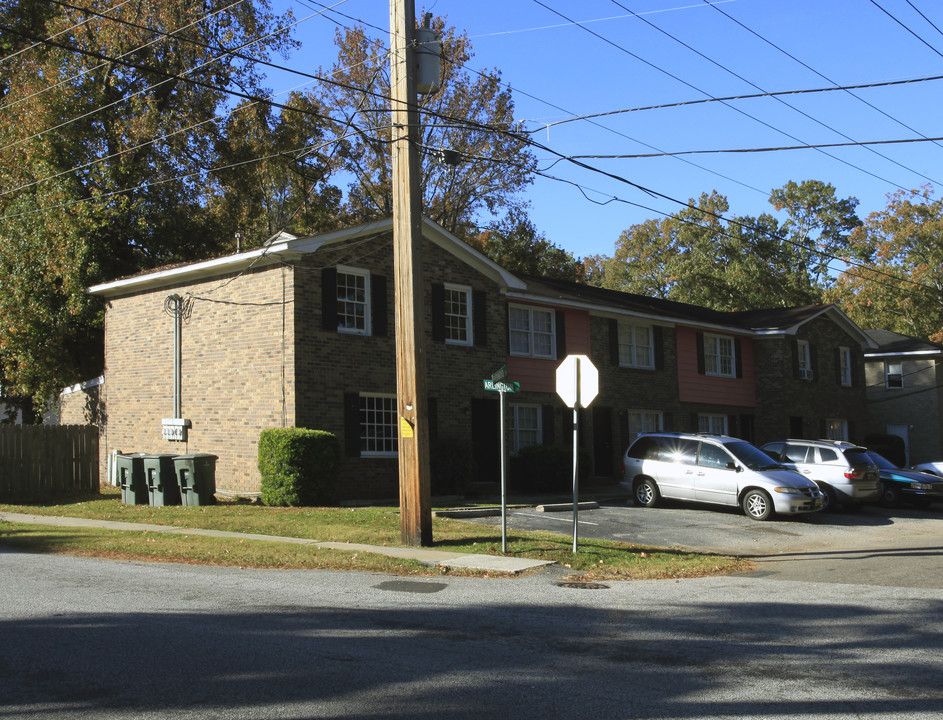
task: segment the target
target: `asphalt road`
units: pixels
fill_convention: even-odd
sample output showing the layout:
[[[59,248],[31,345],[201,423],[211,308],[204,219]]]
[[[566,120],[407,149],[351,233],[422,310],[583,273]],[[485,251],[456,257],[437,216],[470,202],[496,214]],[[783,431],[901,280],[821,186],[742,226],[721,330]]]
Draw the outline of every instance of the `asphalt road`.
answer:
[[[623,499],[601,504],[598,509],[580,511],[578,538],[611,539],[654,547],[675,548],[751,557],[756,561],[757,573],[774,579],[855,584],[884,584],[899,587],[943,588],[943,508],[934,507],[924,510],[902,507],[893,510],[869,505],[859,510],[780,517],[762,523],[748,518],[737,510],[697,504],[667,503],[664,507],[639,508]],[[546,530],[572,535],[573,511],[539,512],[532,507],[509,511],[509,542],[513,549],[513,530]],[[500,525],[500,517],[475,519],[490,525]]]
[[[937,589],[792,581],[753,576],[615,583],[599,589],[561,587],[553,570],[518,579],[402,578],[363,573],[257,570],[123,562],[0,551],[0,719],[274,718],[624,718],[704,720],[726,718],[881,720],[939,720],[943,706],[943,593]]]

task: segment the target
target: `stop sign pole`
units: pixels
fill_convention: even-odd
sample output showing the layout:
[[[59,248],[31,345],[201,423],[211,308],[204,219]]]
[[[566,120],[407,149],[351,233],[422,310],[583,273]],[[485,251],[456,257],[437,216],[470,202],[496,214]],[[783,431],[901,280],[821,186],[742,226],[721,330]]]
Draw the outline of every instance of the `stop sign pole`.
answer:
[[[578,535],[578,410],[589,406],[598,393],[598,370],[586,355],[568,355],[556,370],[556,391],[567,406],[573,408],[573,552],[577,553]]]

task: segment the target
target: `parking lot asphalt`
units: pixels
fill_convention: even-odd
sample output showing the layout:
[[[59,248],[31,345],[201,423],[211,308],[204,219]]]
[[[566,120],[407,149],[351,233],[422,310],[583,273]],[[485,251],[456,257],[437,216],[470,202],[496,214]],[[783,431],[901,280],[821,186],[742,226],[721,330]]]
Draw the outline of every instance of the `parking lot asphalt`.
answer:
[[[777,518],[762,522],[749,519],[736,509],[690,503],[667,503],[655,508],[636,507],[624,497],[599,501],[599,508],[579,511],[579,538],[611,539],[644,546],[733,555],[752,559],[755,563],[754,575],[774,579],[943,589],[943,506],[928,509],[865,507],[860,509]],[[515,530],[545,530],[572,535],[572,511],[540,512],[534,506],[509,510],[510,543]],[[501,518],[478,518],[474,521],[495,525]]]

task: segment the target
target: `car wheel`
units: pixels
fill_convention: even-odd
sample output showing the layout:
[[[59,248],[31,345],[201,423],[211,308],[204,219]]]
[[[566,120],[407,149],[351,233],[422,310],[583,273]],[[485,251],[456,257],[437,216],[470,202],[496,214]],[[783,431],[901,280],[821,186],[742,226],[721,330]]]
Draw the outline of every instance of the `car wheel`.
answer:
[[[895,485],[887,483],[881,483],[881,503],[884,507],[895,508],[899,506],[901,501],[901,496],[900,491]]]
[[[773,505],[770,496],[763,490],[754,489],[747,492],[742,499],[742,509],[746,515],[755,520],[765,520],[770,518],[773,514]]]
[[[823,512],[837,511],[839,508],[833,489],[826,485],[821,485],[820,490],[823,495],[823,502],[821,510]]]
[[[660,494],[656,484],[651,478],[643,478],[636,483],[635,488],[635,499],[636,505],[643,507],[654,507],[658,502],[660,498]]]

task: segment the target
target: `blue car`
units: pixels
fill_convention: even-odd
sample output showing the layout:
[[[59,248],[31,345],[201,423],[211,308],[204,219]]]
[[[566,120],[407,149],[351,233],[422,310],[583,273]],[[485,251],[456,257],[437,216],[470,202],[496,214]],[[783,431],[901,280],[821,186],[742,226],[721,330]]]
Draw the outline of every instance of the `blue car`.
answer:
[[[879,454],[870,450],[866,452],[878,466],[879,470],[881,486],[881,504],[887,507],[897,507],[904,501],[920,507],[928,507],[932,502],[943,501],[943,478],[923,472],[900,468]]]

